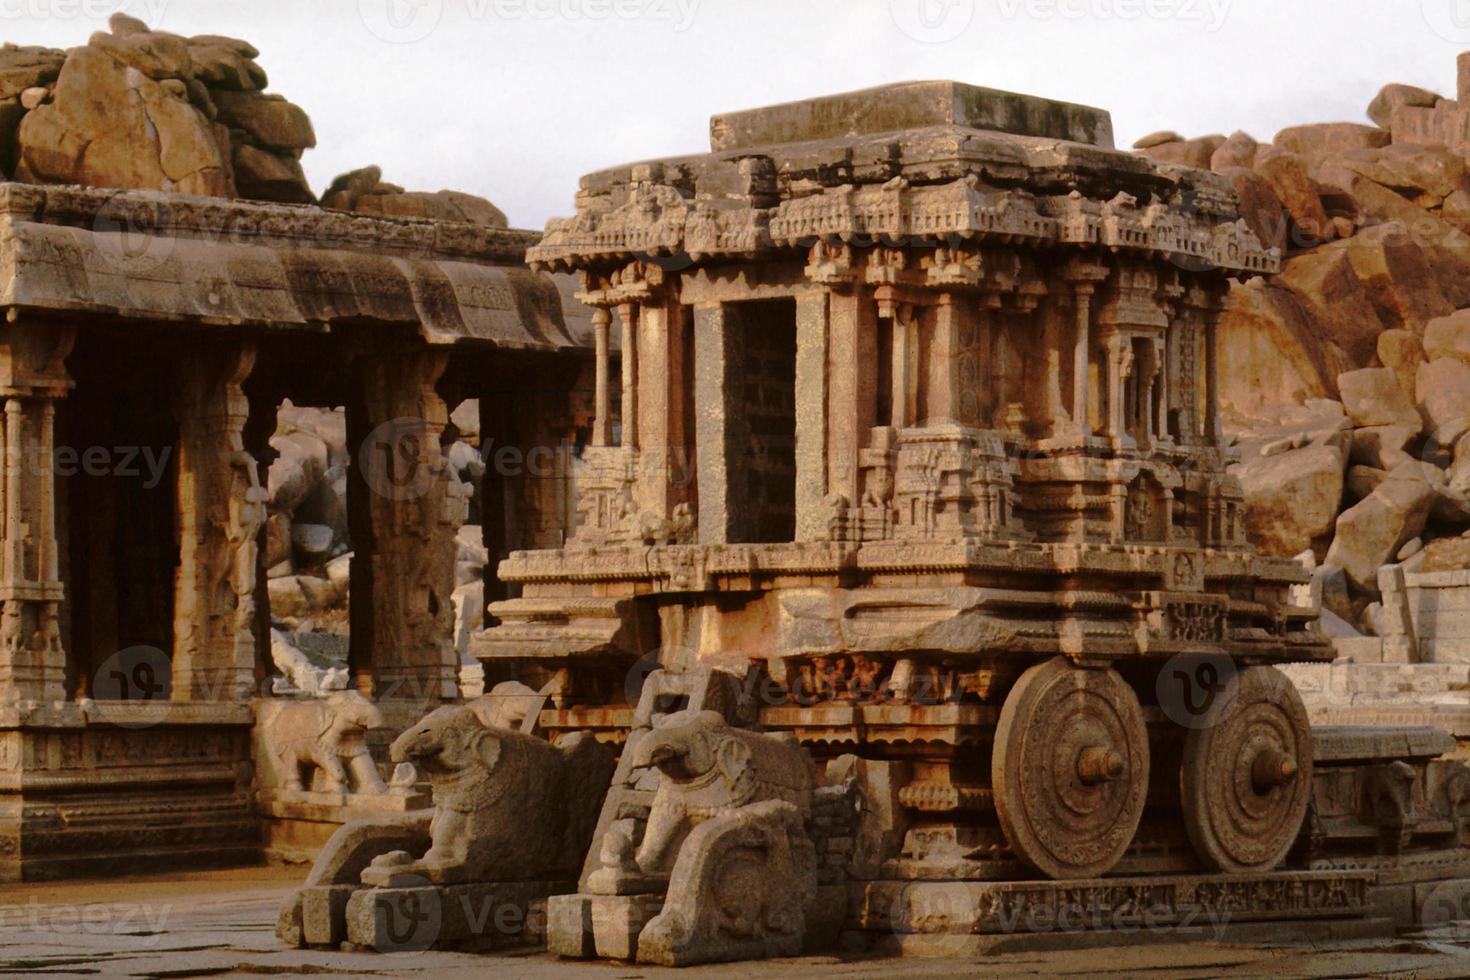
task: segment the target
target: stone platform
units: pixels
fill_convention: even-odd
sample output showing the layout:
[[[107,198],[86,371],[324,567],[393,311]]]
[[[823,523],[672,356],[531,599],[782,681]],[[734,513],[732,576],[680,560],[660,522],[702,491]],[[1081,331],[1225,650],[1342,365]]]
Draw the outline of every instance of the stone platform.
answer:
[[[1074,881],[973,882],[939,882],[877,881],[853,887],[853,920],[867,932],[946,936],[1091,933],[1110,933],[1125,943],[1129,934],[1148,929],[1191,930],[1210,928],[1222,936],[1226,927],[1248,922],[1293,923],[1326,919],[1361,920],[1374,918],[1372,890],[1375,875],[1359,871],[1324,871],[1239,875],[1125,877]]]
[[[603,979],[632,972],[615,964],[569,962],[544,953],[520,952],[489,956],[433,951],[382,956],[377,953],[283,949],[274,933],[276,909],[303,877],[300,868],[260,867],[218,872],[194,872],[117,881],[8,886],[0,897],[0,974],[59,978],[243,974],[466,978],[497,974],[532,980]],[[1411,940],[1354,938],[1343,920],[1324,920],[1296,931],[1245,923],[1219,941],[1211,934],[1195,938],[1183,931],[1138,930],[1127,943],[1101,954],[1084,948],[1088,934],[1054,938],[1051,952],[1018,950],[1024,937],[986,937],[988,952],[958,947],[952,936],[887,935],[874,951],[700,967],[699,978],[779,978],[799,974],[805,977],[1006,978],[1065,974],[1117,978],[1146,974],[1154,978],[1282,976],[1309,977],[1412,975],[1422,980],[1465,976],[1470,969],[1466,926],[1449,924]],[[690,971],[639,965],[635,973],[643,978],[691,977]],[[942,958],[888,958],[901,949],[911,957],[934,954]]]

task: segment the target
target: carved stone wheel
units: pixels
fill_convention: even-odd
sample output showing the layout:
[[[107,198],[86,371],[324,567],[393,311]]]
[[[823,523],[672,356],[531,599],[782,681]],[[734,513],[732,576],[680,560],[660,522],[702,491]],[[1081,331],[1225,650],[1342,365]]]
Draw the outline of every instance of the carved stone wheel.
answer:
[[[1148,784],[1148,738],[1144,716],[1134,692],[1113,669],[1080,669],[1062,656],[1025,670],[1012,689],[999,715],[992,759],[992,782],[998,818],[1011,848],[1024,863],[1054,880],[1102,876],[1120,860],[1134,838],[1144,807]]]
[[[1256,667],[1245,669],[1223,689],[1205,725],[1186,734],[1180,778],[1184,824],[1197,855],[1212,869],[1235,873],[1267,871],[1279,865],[1298,836],[1310,800],[1313,757],[1311,731],[1306,710],[1293,684],[1276,668]]]

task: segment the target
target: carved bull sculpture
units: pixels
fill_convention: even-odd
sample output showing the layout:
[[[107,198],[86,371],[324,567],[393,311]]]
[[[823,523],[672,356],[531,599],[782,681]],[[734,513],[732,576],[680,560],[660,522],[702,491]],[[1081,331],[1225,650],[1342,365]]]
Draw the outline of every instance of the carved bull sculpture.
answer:
[[[572,734],[556,747],[541,738],[487,725],[473,706],[449,706],[432,712],[392,743],[391,756],[394,762],[411,762],[431,783],[436,808],[430,826],[431,847],[417,860],[402,852],[383,856],[362,874],[366,884],[384,884],[402,875],[420,875],[437,884],[574,878],[588,842],[614,767],[610,753],[588,733]]]
[[[782,736],[764,734],[731,727],[717,711],[685,711],[669,716],[656,728],[645,734],[634,748],[634,766],[653,766],[662,773],[642,842],[636,854],[636,865],[647,875],[669,872],[680,845],[694,827],[712,818],[730,814],[743,806],[773,800],[794,804],[803,820],[809,817],[814,783],[813,764],[795,741]]]
[[[337,691],[326,697],[299,701],[283,707],[264,732],[266,744],[279,762],[283,787],[290,790],[302,790],[302,766],[309,765],[322,769],[325,790],[338,793],[348,788],[348,769],[354,778],[356,793],[382,794],[387,790],[366,745],[365,732],[383,726],[383,716],[374,705],[356,691]]]

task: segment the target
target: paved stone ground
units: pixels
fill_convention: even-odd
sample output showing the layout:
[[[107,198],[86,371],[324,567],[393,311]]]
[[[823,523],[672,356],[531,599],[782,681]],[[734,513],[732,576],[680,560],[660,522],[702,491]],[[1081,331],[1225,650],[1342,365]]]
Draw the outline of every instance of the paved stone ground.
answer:
[[[302,869],[251,868],[107,881],[9,885],[0,890],[0,975],[24,977],[159,977],[283,976],[525,978],[532,980],[638,980],[669,977],[848,978],[1136,977],[1176,980],[1218,977],[1326,978],[1355,977],[1445,978],[1470,976],[1470,928],[1399,940],[1343,941],[1306,946],[1259,946],[1220,944],[1169,944],[1057,953],[1016,953],[956,959],[847,959],[820,957],[674,971],[626,964],[568,963],[539,953],[489,957],[442,953],[377,954],[284,950],[273,935],[276,910],[282,898],[304,873]]]

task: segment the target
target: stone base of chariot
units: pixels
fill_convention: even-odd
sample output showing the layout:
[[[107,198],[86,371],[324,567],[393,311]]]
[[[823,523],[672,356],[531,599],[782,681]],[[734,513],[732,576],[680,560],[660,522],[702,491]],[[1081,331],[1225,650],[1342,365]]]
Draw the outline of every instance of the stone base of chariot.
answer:
[[[854,888],[852,921],[862,931],[845,934],[844,945],[870,951],[909,955],[956,956],[990,952],[1171,941],[1192,938],[1220,942],[1240,934],[1295,941],[1314,932],[1339,938],[1392,935],[1395,925],[1375,908],[1372,871],[1292,872],[1245,875],[1123,877],[1060,882],[873,881]]]
[[[456,885],[427,885],[367,888],[349,885],[311,886],[300,891],[300,945],[318,948],[334,948],[344,944],[384,953],[444,949],[479,951],[544,946],[547,896],[565,892],[575,885],[568,882],[493,882]]]

